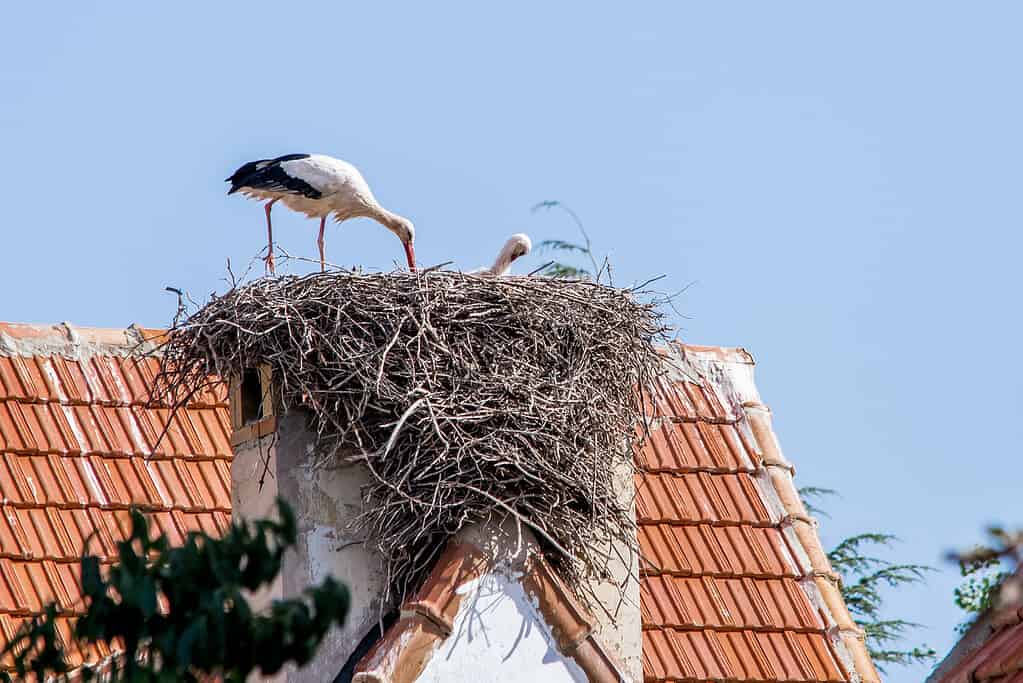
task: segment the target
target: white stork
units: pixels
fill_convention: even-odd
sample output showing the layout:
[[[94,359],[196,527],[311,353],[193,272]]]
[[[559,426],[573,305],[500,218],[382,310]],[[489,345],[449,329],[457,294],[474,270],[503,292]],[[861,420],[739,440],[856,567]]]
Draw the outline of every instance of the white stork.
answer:
[[[373,219],[395,234],[403,244],[410,270],[415,271],[414,240],[415,234],[412,222],[384,208],[378,203],[361,173],[350,163],[324,155],[290,154],[271,159],[258,160],[244,164],[226,181],[232,183],[228,195],[240,192],[251,198],[268,201],[265,205],[268,234],[268,253],[265,260],[268,271],[274,273],[273,245],[270,212],[274,203],[281,201],[289,208],[320,220],[318,243],[321,265],[321,271],[325,270],[324,239],[325,220],[333,213],[336,223],[359,216]]]
[[[511,236],[500,250],[492,266],[488,268],[482,268],[471,271],[476,274],[502,276],[506,274],[515,260],[531,252],[531,241],[527,234],[518,233]]]

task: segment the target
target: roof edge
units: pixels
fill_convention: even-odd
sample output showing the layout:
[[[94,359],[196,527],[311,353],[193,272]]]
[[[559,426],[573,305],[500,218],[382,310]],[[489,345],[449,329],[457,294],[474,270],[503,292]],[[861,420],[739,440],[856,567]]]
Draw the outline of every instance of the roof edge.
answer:
[[[80,360],[98,356],[116,356],[121,357],[149,353],[156,349],[166,338],[166,330],[142,327],[134,323],[126,328],[107,328],[78,326],[68,322],[56,324],[40,324],[0,322],[0,356],[13,357],[51,356],[56,355],[75,360]]]
[[[1005,627],[1023,623],[1023,600],[1011,600],[1004,604],[996,604],[980,615],[959,638],[946,655],[934,668],[924,683],[949,683],[962,680],[973,680],[972,676],[983,660],[979,654],[996,634]],[[1005,578],[1003,582],[1014,577],[1023,581],[1023,566]]]
[[[827,614],[833,625],[832,640],[844,666],[850,669],[855,681],[863,683],[880,683],[881,679],[867,649],[863,631],[855,622],[841,594],[840,577],[831,565],[817,532],[817,522],[806,510],[793,479],[795,469],[783,454],[778,437],[774,431],[771,411],[763,402],[754,381],[754,358],[743,348],[712,347],[673,343],[670,355],[671,365],[688,379],[697,381],[715,390],[723,406],[730,406],[736,417],[744,422],[757,449],[759,462],[754,464],[764,470],[767,476],[755,478],[761,494],[772,500],[764,502],[780,513],[782,526],[792,530],[785,535],[792,543],[798,545],[804,561],[809,564],[808,581],[801,581],[800,585],[814,604]]]
[[[846,666],[850,665],[861,683],[880,683],[881,679],[866,646],[864,631],[856,623],[848,609],[840,590],[841,576],[834,570],[822,545],[817,531],[818,523],[806,510],[794,481],[794,468],[782,453],[778,437],[774,431],[770,408],[758,400],[743,400],[742,406],[756,443],[760,447],[761,465],[768,473],[767,482],[757,482],[762,487],[770,487],[780,503],[784,513],[782,524],[790,526],[810,565],[813,583],[821,600],[814,601],[809,586],[801,582],[812,602],[816,602],[829,614],[837,632],[833,638],[837,650],[847,658]]]

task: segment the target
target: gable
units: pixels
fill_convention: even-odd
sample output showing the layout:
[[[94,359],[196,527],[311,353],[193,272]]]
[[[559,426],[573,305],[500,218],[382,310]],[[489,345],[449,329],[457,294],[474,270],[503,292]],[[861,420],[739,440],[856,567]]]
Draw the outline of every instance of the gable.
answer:
[[[443,641],[429,660],[424,670],[415,680],[424,683],[467,681],[478,683],[534,683],[541,681],[555,683],[582,683],[588,680],[585,673],[576,662],[559,651],[551,628],[520,582],[502,572],[490,572],[458,588],[462,598],[452,624],[451,634]]]

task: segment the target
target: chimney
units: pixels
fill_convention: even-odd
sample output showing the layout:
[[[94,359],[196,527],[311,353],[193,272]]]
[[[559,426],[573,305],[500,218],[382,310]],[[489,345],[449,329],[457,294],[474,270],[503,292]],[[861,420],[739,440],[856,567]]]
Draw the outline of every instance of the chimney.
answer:
[[[333,629],[323,641],[314,659],[302,669],[291,667],[271,679],[276,683],[315,683],[334,680],[346,665],[351,666],[363,657],[360,642],[394,606],[381,604],[387,578],[382,557],[366,549],[362,538],[354,534],[348,524],[362,512],[361,488],[370,484],[370,474],[363,465],[313,467],[315,435],[308,427],[308,418],[300,409],[275,416],[270,391],[271,374],[265,365],[246,372],[231,382],[234,459],[232,465],[232,508],[235,519],[253,519],[273,514],[275,497],[281,496],[294,509],[298,530],[298,546],[287,554],[276,583],[252,599],[255,610],[267,606],[271,600],[299,596],[304,588],[331,575],[349,587],[352,603],[344,627]],[[621,543],[610,551],[610,578],[591,586],[600,604],[589,609],[593,637],[603,646],[627,681],[642,681],[642,638],[637,554]],[[488,531],[489,525],[476,525],[465,532],[473,537],[499,538],[506,547],[487,549],[496,556],[513,554],[514,535],[502,530],[507,521]],[[634,509],[635,487],[632,468],[622,462],[614,480],[621,501]],[[484,614],[479,616],[479,626],[488,627]],[[400,614],[409,612],[407,602]]]
[[[270,372],[263,366],[231,382],[234,459],[232,465],[232,508],[235,519],[256,519],[273,513],[275,497],[280,496],[294,509],[299,539],[295,548],[286,554],[282,570],[273,586],[252,598],[255,610],[268,605],[272,599],[298,597],[307,586],[320,583],[329,574],[343,583],[350,589],[351,605],[344,626],[328,633],[313,660],[300,670],[290,667],[271,680],[280,683],[317,683],[333,681],[369,630],[379,622],[386,578],[381,557],[367,551],[361,538],[352,535],[347,525],[362,510],[361,488],[369,482],[369,474],[362,465],[314,467],[311,455],[316,435],[307,428],[307,416],[298,410],[282,416],[274,415],[269,395]]]

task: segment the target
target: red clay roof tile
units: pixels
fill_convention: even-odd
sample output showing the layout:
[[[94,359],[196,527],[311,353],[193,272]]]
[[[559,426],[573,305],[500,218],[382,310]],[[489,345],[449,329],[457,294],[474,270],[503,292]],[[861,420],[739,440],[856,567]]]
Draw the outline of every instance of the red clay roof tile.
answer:
[[[4,340],[46,342],[48,351],[39,355],[16,349],[14,354],[0,356],[0,628],[8,639],[24,618],[54,598],[66,609],[82,610],[77,564],[89,538],[88,549],[110,563],[116,559],[115,542],[129,531],[128,507],[141,505],[172,541],[180,544],[186,532],[201,529],[213,534],[223,533],[230,521],[230,431],[225,389],[209,390],[179,414],[154,455],[152,451],[170,411],[149,406],[151,388],[158,371],[158,359],[132,356],[139,340],[137,331],[0,324]],[[87,653],[74,652],[75,663],[110,656],[108,648],[96,648]],[[65,638],[70,634],[70,612],[58,625]]]
[[[928,683],[1008,683],[1023,680],[1023,605],[1023,600],[1017,599],[1011,603],[997,606],[986,614],[981,616],[964,636],[960,644],[956,646],[928,680]],[[1009,579],[1018,580],[1023,574],[1018,572]]]
[[[851,681],[850,664],[857,661],[829,631],[835,621],[816,607],[811,597],[818,589],[811,576],[814,569],[798,559],[811,553],[792,550],[800,541],[786,525],[773,478],[765,475],[764,445],[757,442],[744,405],[759,406],[759,399],[740,375],[751,362],[746,352],[683,346],[674,348],[674,360],[686,367],[679,377],[659,382],[651,402],[654,426],[645,442],[636,451],[636,510],[640,548],[642,554],[640,603],[643,625],[643,664],[645,681]],[[879,681],[868,659],[858,674],[862,680]]]

